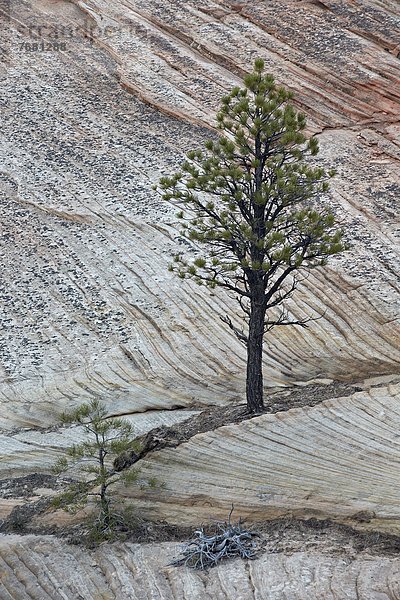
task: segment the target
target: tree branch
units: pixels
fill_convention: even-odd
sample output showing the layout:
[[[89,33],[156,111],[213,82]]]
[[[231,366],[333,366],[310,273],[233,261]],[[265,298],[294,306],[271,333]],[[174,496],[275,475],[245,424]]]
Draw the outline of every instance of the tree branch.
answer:
[[[247,346],[248,340],[247,336],[244,334],[243,330],[239,330],[238,328],[234,326],[230,318],[226,315],[224,317],[220,317],[221,321],[227,324],[228,326],[234,333],[239,340]]]

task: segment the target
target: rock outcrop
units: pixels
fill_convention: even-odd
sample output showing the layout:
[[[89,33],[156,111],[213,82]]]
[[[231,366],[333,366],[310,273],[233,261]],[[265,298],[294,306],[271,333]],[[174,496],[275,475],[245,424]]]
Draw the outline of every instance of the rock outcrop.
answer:
[[[268,70],[296,93],[296,106],[308,114],[309,132],[319,136],[322,164],[338,170],[328,201],[342,221],[353,248],[304,280],[290,308],[294,316],[317,318],[307,330],[277,329],[268,335],[265,356],[266,389],[340,381],[359,382],[360,392],[314,406],[260,417],[195,436],[186,443],[149,454],[143,462],[143,475],[151,466],[167,488],[154,492],[128,492],[145,514],[190,523],[226,514],[232,500],[241,514],[261,518],[285,514],[327,516],[362,527],[398,532],[399,504],[396,494],[398,453],[399,291],[398,199],[399,185],[399,28],[395,3],[384,0],[276,0],[265,2],[226,0],[118,0],[24,1],[0,3],[1,39],[4,55],[0,101],[2,109],[0,187],[0,324],[1,478],[47,470],[61,446],[79,438],[76,431],[50,432],[60,412],[96,395],[108,403],[111,415],[131,415],[139,430],[177,422],[202,407],[243,401],[245,350],[218,318],[223,313],[241,319],[235,300],[220,292],[213,294],[177,279],[166,270],[176,251],[197,252],[178,233],[174,207],[160,201],[151,187],[161,175],[175,171],[187,150],[200,145],[214,132],[214,117],[220,97],[241,79],[256,56],[264,57]],[[51,538],[10,536],[0,539],[0,598],[135,598],[269,598],[392,599],[399,596],[398,559],[364,556],[350,561],[337,555],[301,551],[288,556],[268,554],[252,564],[233,562],[205,576],[163,568],[173,547],[101,546],[94,555]],[[3,497],[0,506],[3,515],[24,499]]]
[[[199,145],[209,134],[221,94],[238,82],[256,54],[264,57],[269,70],[297,93],[297,105],[307,112],[311,130],[319,133],[322,162],[339,169],[330,200],[346,226],[354,248],[323,271],[316,271],[301,286],[291,309],[296,316],[320,317],[307,331],[286,328],[271,333],[266,346],[266,386],[274,386],[323,379],[351,379],[393,373],[398,369],[398,249],[396,237],[399,144],[396,22],[389,5],[368,0],[361,9],[343,1],[250,3],[133,2],[24,2],[12,3],[9,22],[3,31],[10,53],[2,90],[5,101],[2,135],[2,303],[2,428],[53,424],[54,410],[97,394],[108,400],[114,413],[233,401],[243,397],[244,350],[219,319],[221,312],[239,315],[235,300],[178,281],[166,270],[172,256],[184,243],[177,230],[173,207],[161,202],[150,187],[162,173],[174,171],[188,148]],[[32,51],[38,25],[48,37],[56,31],[67,50]]]
[[[53,600],[78,598],[86,600],[212,600],[225,598],[229,600],[255,600],[261,598],[272,600],[355,600],[394,600],[400,594],[400,559],[366,555],[356,558],[328,553],[320,555],[313,552],[295,552],[288,556],[281,554],[265,554],[255,561],[247,563],[239,559],[203,573],[194,572],[184,568],[166,567],[179,548],[177,544],[121,544],[110,547],[102,545],[94,552],[88,553],[78,547],[68,546],[57,539],[32,536],[19,537],[15,535],[0,539],[0,600]]]
[[[0,434],[0,480],[9,477],[17,477],[35,472],[48,472],[60,456],[65,454],[66,450],[75,444],[83,442],[86,438],[83,428],[74,426],[75,427],[54,427],[49,430],[26,429]],[[168,427],[186,420],[198,414],[198,411],[159,411],[142,413],[123,417],[132,424],[132,437],[140,437],[156,427],[164,426]]]
[[[344,398],[333,398],[313,407],[304,407],[262,416],[194,436],[186,443],[174,448],[167,448],[149,455],[140,462],[142,477],[155,473],[165,487],[157,491],[128,488],[120,490],[149,518],[167,518],[169,522],[180,524],[206,523],[215,518],[226,519],[231,505],[235,506],[235,513],[252,521],[287,516],[304,518],[328,516],[333,519],[360,527],[400,534],[400,505],[395,484],[400,453],[400,445],[398,440],[400,387],[398,383],[380,387],[373,387]],[[370,516],[364,519],[359,517],[362,512]]]

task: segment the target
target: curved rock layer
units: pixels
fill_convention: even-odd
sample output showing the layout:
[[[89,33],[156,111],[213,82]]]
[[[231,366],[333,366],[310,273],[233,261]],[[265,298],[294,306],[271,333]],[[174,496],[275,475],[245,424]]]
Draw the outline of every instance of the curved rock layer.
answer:
[[[400,504],[397,489],[398,465],[400,458],[399,430],[400,426],[400,385],[394,383],[383,387],[374,387],[345,398],[327,400],[318,405],[269,415],[265,415],[198,435],[174,449],[164,449],[147,456],[140,464],[142,477],[154,475],[166,486],[156,491],[144,491],[134,488],[121,489],[147,517],[162,517],[173,523],[197,524],[215,519],[225,520],[233,503],[236,515],[255,521],[283,516],[331,518],[357,526],[400,534]]]
[[[330,554],[317,555],[312,552],[296,552],[289,556],[278,554],[265,554],[255,561],[249,562],[235,560],[204,573],[200,573],[181,568],[166,567],[178,550],[177,544],[142,545],[128,544],[101,546],[92,554],[77,547],[69,546],[51,537],[21,536],[0,536],[0,600],[56,600],[78,598],[82,600],[207,600],[223,599],[232,600],[255,600],[261,598],[271,600],[367,600],[394,600],[400,595],[400,560],[396,558],[363,556],[354,560],[345,556]]]
[[[263,56],[269,70],[283,83],[296,91],[297,101],[309,115],[315,129],[373,125],[388,126],[398,122],[399,91],[396,87],[398,75],[397,57],[400,53],[398,12],[393,3],[367,0],[361,4],[342,0],[290,0],[259,3],[230,0],[163,2],[159,0],[132,0],[109,3],[105,0],[72,0],[87,15],[93,35],[116,60],[123,85],[157,108],[190,121],[214,126],[213,115],[221,96],[246,73],[255,56]]]
[[[236,301],[219,292],[215,295],[176,279],[166,271],[172,257],[178,250],[196,251],[178,235],[173,207],[161,202],[150,187],[162,174],[176,169],[186,150],[207,138],[221,94],[238,82],[256,55],[264,56],[268,69],[297,93],[297,103],[309,116],[311,130],[320,133],[322,162],[339,169],[331,200],[352,237],[353,249],[322,271],[314,271],[299,289],[291,310],[296,317],[307,315],[318,318],[307,331],[285,328],[271,332],[266,345],[266,386],[278,386],[321,379],[360,379],[365,376],[396,373],[399,364],[397,207],[399,143],[396,28],[391,2],[366,1],[361,8],[349,2],[220,2],[94,1],[58,2],[10,2],[11,10],[2,32],[9,53],[2,89],[4,121],[2,126],[1,207],[1,356],[1,429],[51,425],[58,410],[99,394],[112,405],[112,412],[133,412],[232,401],[244,397],[244,350],[218,317],[227,312],[239,323]],[[55,31],[67,49],[46,51],[33,47],[38,25],[54,44]]]

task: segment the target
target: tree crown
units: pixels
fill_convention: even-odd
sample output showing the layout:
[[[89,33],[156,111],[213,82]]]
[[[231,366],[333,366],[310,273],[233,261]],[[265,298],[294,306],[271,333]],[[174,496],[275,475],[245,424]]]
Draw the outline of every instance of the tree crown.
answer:
[[[304,114],[296,111],[291,103],[292,93],[276,83],[271,75],[264,73],[264,61],[256,59],[253,71],[244,77],[244,88],[236,87],[222,99],[216,122],[221,134],[205,143],[205,148],[190,151],[180,171],[171,176],[161,178],[159,184],[164,199],[173,201],[181,207],[178,217],[183,220],[182,234],[197,244],[208,246],[208,252],[192,260],[177,254],[170,269],[176,271],[181,278],[191,277],[200,285],[205,284],[211,287],[221,286],[235,292],[245,312],[249,313],[249,305],[256,289],[263,292],[263,308],[267,310],[289,298],[296,286],[292,276],[297,271],[324,265],[328,257],[344,250],[343,233],[335,224],[335,217],[326,205],[321,203],[321,198],[329,189],[329,180],[334,174],[334,170],[326,171],[321,167],[312,165],[309,158],[318,154],[318,140],[314,137],[307,139],[304,133],[306,119]],[[285,318],[278,324],[286,324]]]
[[[54,507],[62,507],[73,512],[85,506],[90,496],[99,496],[101,492],[93,492],[94,488],[100,486],[104,493],[114,483],[118,481],[128,484],[138,480],[138,469],[131,469],[122,473],[118,473],[111,467],[111,457],[133,449],[139,451],[138,444],[132,438],[133,429],[128,421],[118,418],[107,418],[107,407],[96,398],[88,403],[82,404],[74,410],[69,412],[63,412],[60,416],[60,423],[64,425],[81,425],[88,435],[88,439],[67,449],[69,460],[65,457],[61,457],[53,467],[53,473],[59,474],[69,469],[71,465],[78,461],[84,461],[80,469],[89,475],[86,481],[71,484],[66,492],[56,497],[53,502]]]

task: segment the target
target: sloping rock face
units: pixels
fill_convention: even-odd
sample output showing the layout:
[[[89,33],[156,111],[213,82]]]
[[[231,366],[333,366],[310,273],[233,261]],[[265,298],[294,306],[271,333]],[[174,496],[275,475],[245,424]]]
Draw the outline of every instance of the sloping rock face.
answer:
[[[149,455],[141,463],[141,476],[145,477],[155,473],[165,487],[156,491],[141,491],[138,487],[121,489],[121,493],[129,497],[142,513],[152,518],[165,516],[171,523],[195,525],[200,522],[206,523],[215,518],[225,520],[233,503],[236,514],[251,520],[269,519],[279,517],[324,518],[324,516],[359,527],[400,534],[400,507],[396,484],[400,447],[398,439],[400,387],[398,383],[359,392],[349,397],[329,400],[316,406],[290,410],[272,415],[265,415],[198,435],[176,448],[167,448]]]
[[[398,558],[364,556],[356,559],[331,554],[317,555],[312,552],[296,552],[289,556],[278,554],[265,554],[253,562],[233,561],[204,573],[166,566],[179,549],[176,544],[143,545],[127,544],[99,547],[93,554],[51,538],[4,536],[0,540],[0,600],[16,599],[21,600],[53,600],[79,598],[85,600],[213,600],[217,599],[240,600],[266,599],[271,600],[355,600],[394,600],[400,594],[400,562]]]
[[[193,437],[188,443],[149,455],[143,463],[143,474],[154,474],[167,485],[163,491],[127,493],[147,515],[190,523],[226,515],[233,500],[239,514],[260,518],[286,514],[325,516],[398,532],[399,503],[396,496],[398,452],[399,284],[398,208],[399,170],[399,28],[395,3],[383,0],[243,1],[76,0],[0,2],[4,51],[0,98],[2,109],[0,188],[1,335],[0,348],[0,442],[6,456],[0,467],[4,476],[48,469],[59,448],[80,436],[75,432],[34,431],[53,426],[60,411],[95,396],[102,396],[113,415],[161,412],[156,424],[180,421],[181,410],[167,417],[163,411],[243,401],[245,350],[220,321],[220,314],[241,319],[235,301],[223,293],[214,294],[175,279],[166,269],[176,251],[197,252],[178,233],[174,207],[160,201],[151,188],[161,175],[175,171],[186,152],[214,134],[214,117],[220,97],[241,79],[256,56],[264,57],[268,70],[296,93],[296,106],[307,112],[310,132],[320,137],[320,163],[338,170],[329,201],[346,227],[352,250],[303,282],[290,309],[295,317],[317,317],[308,330],[282,329],[268,335],[265,357],[265,382],[268,389],[312,382],[360,381],[362,392],[313,407],[261,417]],[[50,538],[1,538],[0,598],[135,598],[283,598],[398,598],[398,560],[366,557],[348,563],[338,556],[307,553],[268,555],[254,564],[232,563],[206,577],[176,570],[160,573],[171,547],[102,546],[94,556]],[[7,513],[19,498],[3,499],[0,509]],[[372,376],[380,377],[378,388],[361,382]],[[45,42],[36,38],[41,26]]]
[[[220,293],[213,295],[188,283],[182,284],[166,271],[172,256],[185,245],[177,230],[173,207],[161,202],[150,187],[161,174],[175,170],[187,149],[197,146],[209,135],[220,96],[237,83],[256,55],[264,57],[269,71],[297,93],[297,105],[307,112],[311,131],[319,133],[322,163],[339,169],[330,201],[347,227],[353,246],[351,253],[332,262],[330,269],[314,272],[301,286],[291,309],[295,316],[321,317],[305,332],[288,328],[270,333],[266,348],[266,386],[274,386],[320,379],[354,379],[365,375],[394,373],[398,368],[398,247],[396,243],[396,201],[399,155],[397,25],[392,3],[367,1],[361,7],[349,2],[270,2],[266,3],[133,1],[127,2],[26,2],[10,3],[9,20],[2,32],[9,52],[4,68],[1,189],[3,330],[1,374],[2,428],[53,424],[56,410],[98,394],[108,401],[114,413],[211,403],[225,403],[243,397],[244,350],[218,318],[222,313],[238,314],[235,301]],[[39,28],[51,46],[43,51],[35,38]],[[67,50],[54,50],[55,35]]]

